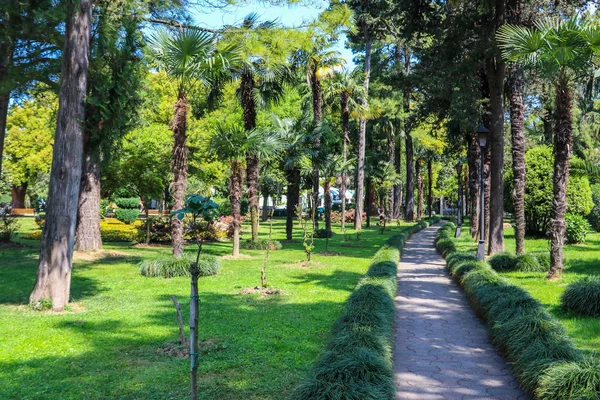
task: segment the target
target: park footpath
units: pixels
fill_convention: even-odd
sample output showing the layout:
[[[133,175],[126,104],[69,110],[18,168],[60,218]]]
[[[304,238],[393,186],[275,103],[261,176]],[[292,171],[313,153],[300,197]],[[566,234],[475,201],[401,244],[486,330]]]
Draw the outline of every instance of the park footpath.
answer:
[[[440,225],[427,228],[412,236],[405,246],[398,272],[399,288],[395,298],[396,312],[396,339],[394,353],[394,366],[396,386],[396,399],[508,399],[513,400],[529,398],[520,389],[509,367],[489,341],[487,328],[475,314],[462,290],[447,273],[444,261],[434,248],[434,236]]]

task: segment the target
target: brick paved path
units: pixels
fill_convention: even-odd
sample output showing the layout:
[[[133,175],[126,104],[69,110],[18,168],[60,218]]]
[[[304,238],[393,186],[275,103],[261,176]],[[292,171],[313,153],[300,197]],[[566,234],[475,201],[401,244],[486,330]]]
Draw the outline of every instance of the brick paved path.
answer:
[[[435,233],[440,226],[433,226],[416,234],[407,242],[399,269],[399,291],[395,299],[396,307],[396,344],[394,352],[394,365],[397,390],[396,399],[528,399],[520,389],[509,367],[489,342],[487,328],[476,316],[460,287],[447,274],[444,261],[435,250],[433,243]]]

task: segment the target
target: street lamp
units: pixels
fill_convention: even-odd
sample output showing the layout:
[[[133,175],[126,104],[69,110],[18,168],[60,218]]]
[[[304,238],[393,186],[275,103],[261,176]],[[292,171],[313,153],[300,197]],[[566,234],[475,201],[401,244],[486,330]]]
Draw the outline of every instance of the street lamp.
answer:
[[[481,178],[480,189],[480,221],[479,225],[480,235],[478,246],[477,258],[480,260],[484,260],[485,256],[485,242],[484,238],[485,226],[485,204],[484,206],[485,198],[485,189],[484,166],[485,149],[490,131],[483,125],[481,125],[476,132],[478,136],[481,156],[481,169],[480,174]]]
[[[463,215],[462,217],[462,190],[461,179],[462,165],[459,161],[455,167],[457,172],[458,178],[458,190],[457,213],[457,226],[455,234],[455,238],[460,237]]]

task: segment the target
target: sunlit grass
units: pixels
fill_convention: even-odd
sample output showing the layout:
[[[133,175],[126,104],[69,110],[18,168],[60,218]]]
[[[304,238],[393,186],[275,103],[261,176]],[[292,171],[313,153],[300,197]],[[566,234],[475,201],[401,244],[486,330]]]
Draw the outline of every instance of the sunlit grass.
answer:
[[[2,399],[58,398],[63,399],[183,399],[188,397],[188,360],[157,354],[157,349],[178,338],[174,307],[169,296],[176,295],[182,305],[186,326],[189,301],[189,280],[185,278],[146,278],[139,275],[138,262],[161,252],[168,253],[169,248],[136,248],[126,244],[106,244],[104,253],[94,256],[77,256],[74,266],[71,295],[74,303],[70,311],[60,314],[30,311],[25,304],[34,282],[37,265],[38,243],[31,240],[19,240],[33,247],[0,250],[0,393]],[[303,378],[328,341],[332,324],[338,317],[344,303],[361,276],[365,273],[372,257],[387,238],[401,230],[395,225],[381,235],[376,228],[366,229],[359,240],[346,241],[336,226],[336,234],[330,241],[330,250],[342,255],[328,256],[317,254],[325,248],[325,239],[317,239],[311,265],[305,266],[300,230],[295,227],[294,243],[283,242],[283,250],[271,251],[267,272],[268,285],[284,290],[284,296],[240,295],[242,289],[260,285],[260,272],[265,252],[258,250],[243,250],[249,259],[223,260],[220,275],[200,278],[200,340],[211,343],[200,357],[200,397],[206,399],[282,399]],[[212,243],[205,246],[207,254],[226,255],[231,253],[231,243]],[[273,226],[273,239],[285,240],[285,221],[277,219]],[[32,219],[23,219],[22,232],[37,229]],[[261,237],[266,238],[268,229],[264,223],[261,227]],[[245,226],[246,238],[250,228]]]

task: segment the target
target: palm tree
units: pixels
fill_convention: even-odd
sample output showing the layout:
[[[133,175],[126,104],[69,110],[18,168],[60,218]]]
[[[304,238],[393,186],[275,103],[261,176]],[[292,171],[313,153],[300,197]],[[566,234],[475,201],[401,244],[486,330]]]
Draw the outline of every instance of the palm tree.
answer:
[[[554,115],[555,123],[554,146],[553,200],[549,232],[551,239],[551,266],[546,279],[559,279],[563,270],[563,248],[565,233],[566,191],[569,173],[569,161],[573,138],[571,109],[572,105],[571,85],[579,73],[589,71],[594,54],[600,53],[600,27],[582,21],[575,17],[565,20],[552,19],[537,23],[532,27],[505,25],[499,29],[497,36],[504,58],[534,68],[555,84],[556,100]]]
[[[241,124],[218,124],[215,132],[209,139],[209,147],[219,160],[230,163],[229,195],[232,210],[234,235],[233,240],[233,256],[239,256],[240,252],[241,208],[242,186],[242,174],[244,161],[248,155],[261,159],[267,159],[275,155],[282,145],[280,138],[276,134],[264,130],[256,129],[248,131]]]
[[[188,151],[186,143],[187,137],[187,115],[189,110],[188,93],[198,84],[210,87],[219,75],[223,75],[228,67],[239,60],[237,47],[230,46],[218,51],[216,45],[216,37],[210,34],[191,29],[183,29],[172,33],[166,30],[157,31],[149,40],[149,46],[157,66],[168,74],[177,84],[177,101],[174,106],[175,111],[171,126],[174,138],[173,155],[171,166],[173,177],[172,185],[173,209],[182,209],[184,205],[184,197],[187,184],[187,161]],[[182,256],[184,244],[183,227],[183,221],[176,218],[171,218],[171,233],[173,244],[173,257],[178,258]]]
[[[333,103],[338,100],[340,109],[343,135],[343,166],[347,164],[348,145],[350,141],[349,136],[349,123],[352,112],[361,110],[362,108],[360,101],[365,94],[364,86],[358,83],[356,79],[356,73],[343,70],[335,73],[333,79],[329,80],[325,88],[324,97],[329,103]],[[345,220],[347,180],[347,168],[342,168],[341,173],[340,198],[341,198],[341,231],[345,232]]]
[[[313,114],[314,124],[317,130],[320,128],[322,119],[322,107],[323,103],[322,80],[333,75],[334,68],[339,66],[343,63],[338,51],[329,50],[331,43],[324,39],[320,38],[314,39],[311,47],[306,50],[302,49],[297,51],[294,57],[296,65],[302,65],[305,69],[307,82],[311,90],[312,96]],[[316,208],[318,204],[319,188],[319,174],[318,153],[320,148],[321,140],[320,135],[315,135],[313,145],[314,152],[312,177],[313,181],[313,204]],[[316,216],[313,224],[317,225]]]

